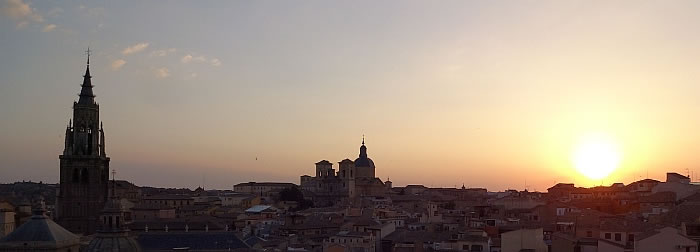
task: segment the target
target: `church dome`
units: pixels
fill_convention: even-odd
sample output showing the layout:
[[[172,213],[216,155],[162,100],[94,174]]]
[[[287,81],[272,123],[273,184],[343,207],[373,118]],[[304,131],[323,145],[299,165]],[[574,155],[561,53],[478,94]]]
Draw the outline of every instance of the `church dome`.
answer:
[[[364,137],[360,149],[360,153],[358,158],[354,160],[355,167],[366,167],[375,168],[375,166],[373,162],[367,155],[367,146],[366,148],[364,141]]]
[[[361,157],[354,160],[355,167],[366,167],[375,168],[375,166],[373,162],[370,158],[366,157],[363,158]]]

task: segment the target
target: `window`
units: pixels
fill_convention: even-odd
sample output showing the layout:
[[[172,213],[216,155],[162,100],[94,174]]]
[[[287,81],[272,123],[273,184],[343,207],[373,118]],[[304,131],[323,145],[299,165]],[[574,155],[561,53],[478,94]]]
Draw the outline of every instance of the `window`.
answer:
[[[621,234],[620,233],[616,233],[615,236],[615,241],[621,241]]]
[[[469,249],[469,245],[463,245],[462,250],[468,251]]]
[[[628,234],[628,242],[634,242],[635,238],[634,234]]]
[[[605,233],[605,239],[606,239],[610,240],[611,238],[611,233]]]
[[[484,250],[483,249],[482,245],[472,245],[471,247],[471,251],[475,252],[479,252]]]
[[[586,237],[590,237],[588,238],[593,237],[592,231],[587,231],[586,233]]]

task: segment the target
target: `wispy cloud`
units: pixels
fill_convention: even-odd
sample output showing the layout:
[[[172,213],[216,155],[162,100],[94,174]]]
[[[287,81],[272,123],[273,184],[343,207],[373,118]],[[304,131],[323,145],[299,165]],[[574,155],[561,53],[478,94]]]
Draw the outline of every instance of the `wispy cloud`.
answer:
[[[0,8],[0,12],[4,15],[9,17],[17,22],[17,28],[22,28],[28,25],[29,22],[33,22],[40,23],[44,21],[43,17],[33,8],[32,8],[26,3],[21,0],[5,0],[4,5]]]
[[[176,50],[175,48],[170,48],[168,49],[164,49],[152,51],[150,54],[151,57],[155,56],[160,57],[166,56],[177,51]]]
[[[188,63],[192,62],[201,63],[208,62],[213,66],[218,66],[222,65],[220,60],[216,58],[211,58],[213,59],[209,60],[205,56],[201,55],[195,56],[191,54],[186,54],[186,55],[182,57],[180,61],[183,63]]]
[[[56,27],[56,25],[54,24],[49,24],[45,26],[42,30],[42,32],[49,32],[55,29]]]
[[[135,53],[142,51],[148,47],[149,45],[149,43],[145,43],[145,42],[143,43],[139,43],[129,47],[125,48],[122,52],[123,55],[127,55]]]
[[[211,59],[211,62],[210,60],[211,65],[216,67],[221,66],[221,61],[219,60],[220,59],[215,58]]]
[[[192,55],[188,54],[186,55],[181,58],[181,62],[183,63],[187,63],[191,61],[193,57]]]
[[[164,67],[160,67],[162,68],[155,69],[154,73],[156,77],[157,78],[162,79],[167,77],[170,76],[170,72],[169,72],[168,68]]]
[[[196,62],[204,62],[206,61],[206,57],[202,56],[196,56],[198,57],[194,57],[193,60]]]
[[[122,59],[117,59],[112,62],[111,65],[112,70],[118,70],[127,63],[126,62],[126,61]]]

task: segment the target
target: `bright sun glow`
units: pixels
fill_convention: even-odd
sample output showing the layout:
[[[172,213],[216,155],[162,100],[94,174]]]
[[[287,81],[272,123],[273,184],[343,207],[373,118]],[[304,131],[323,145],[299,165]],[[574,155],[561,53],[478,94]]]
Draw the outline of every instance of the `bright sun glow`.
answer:
[[[573,154],[573,163],[578,171],[588,178],[598,180],[606,177],[616,169],[620,163],[621,157],[618,147],[614,140],[606,135],[598,134],[590,134],[580,139]]]

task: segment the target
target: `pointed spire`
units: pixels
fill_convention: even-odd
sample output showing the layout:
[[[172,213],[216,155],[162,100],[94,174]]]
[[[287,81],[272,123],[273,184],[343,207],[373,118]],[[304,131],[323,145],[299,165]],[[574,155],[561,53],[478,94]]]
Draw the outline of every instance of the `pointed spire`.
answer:
[[[93,93],[92,89],[93,85],[91,83],[91,77],[89,67],[89,57],[92,51],[88,48],[86,52],[87,56],[87,64],[83,82],[81,86],[81,91],[79,95],[79,99],[78,104],[95,104],[94,99],[95,95]]]
[[[365,143],[365,137],[363,133],[362,140],[362,145],[366,144]]]

